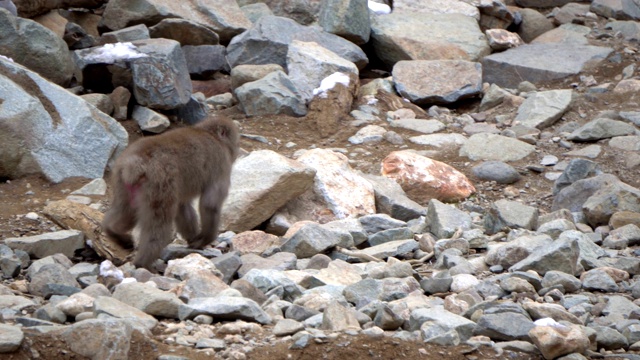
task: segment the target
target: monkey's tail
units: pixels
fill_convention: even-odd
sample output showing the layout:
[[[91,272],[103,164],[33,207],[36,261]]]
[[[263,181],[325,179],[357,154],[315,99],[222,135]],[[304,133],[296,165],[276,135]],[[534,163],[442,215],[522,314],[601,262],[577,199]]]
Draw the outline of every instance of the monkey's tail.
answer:
[[[138,184],[145,180],[146,178],[144,159],[139,156],[129,156],[123,158],[120,165],[122,180],[125,184],[132,185]]]

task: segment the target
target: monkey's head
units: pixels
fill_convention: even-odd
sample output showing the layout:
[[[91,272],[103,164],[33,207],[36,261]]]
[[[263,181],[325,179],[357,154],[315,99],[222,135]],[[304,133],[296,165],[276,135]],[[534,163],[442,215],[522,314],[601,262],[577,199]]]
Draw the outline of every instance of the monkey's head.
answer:
[[[202,128],[210,133],[227,146],[233,159],[237,158],[239,151],[240,136],[238,127],[236,125],[231,119],[221,116],[212,116],[207,119],[197,124],[196,126]]]

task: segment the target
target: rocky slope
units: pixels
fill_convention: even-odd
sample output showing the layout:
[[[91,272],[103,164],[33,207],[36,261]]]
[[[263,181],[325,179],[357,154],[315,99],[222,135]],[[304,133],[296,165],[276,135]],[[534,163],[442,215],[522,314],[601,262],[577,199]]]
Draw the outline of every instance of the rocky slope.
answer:
[[[640,242],[640,116],[636,70],[640,9],[635,3],[547,1],[393,1],[393,10],[363,1],[182,1],[146,0],[137,8],[131,2],[79,0],[59,3],[0,1],[0,60],[0,177],[7,180],[0,185],[0,268],[4,279],[0,291],[0,351],[10,358],[228,358],[339,358],[353,356],[428,358],[637,358],[640,345],[640,290],[637,246]],[[235,163],[219,244],[201,251],[188,250],[180,239],[166,249],[155,274],[121,262],[128,253],[105,240],[97,225],[108,202],[108,188],[102,179],[110,161],[133,139],[195,122],[212,113],[232,117],[241,127],[245,155]]]

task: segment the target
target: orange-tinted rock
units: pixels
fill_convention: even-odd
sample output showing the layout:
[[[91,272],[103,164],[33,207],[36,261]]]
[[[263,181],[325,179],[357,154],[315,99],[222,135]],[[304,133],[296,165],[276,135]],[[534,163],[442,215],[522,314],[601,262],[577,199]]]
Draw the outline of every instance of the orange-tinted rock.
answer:
[[[462,200],[474,193],[476,189],[466,176],[449,165],[417,154],[411,151],[404,150],[390,153],[382,162],[381,171],[382,175],[392,179],[399,183],[409,198],[421,204],[427,204],[432,198],[445,202],[453,202]]]
[[[246,231],[234,236],[232,240],[232,247],[234,251],[238,251],[242,255],[250,253],[261,254],[272,246],[280,246],[280,241],[278,236],[266,233],[262,231],[257,230],[255,231]]]

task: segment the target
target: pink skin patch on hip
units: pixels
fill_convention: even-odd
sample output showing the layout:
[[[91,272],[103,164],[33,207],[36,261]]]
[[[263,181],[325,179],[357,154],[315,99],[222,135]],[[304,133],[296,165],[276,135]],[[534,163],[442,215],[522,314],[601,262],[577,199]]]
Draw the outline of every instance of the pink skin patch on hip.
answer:
[[[129,196],[129,203],[131,207],[135,207],[135,201],[140,189],[141,185],[141,183],[138,183],[134,184],[124,184]]]

